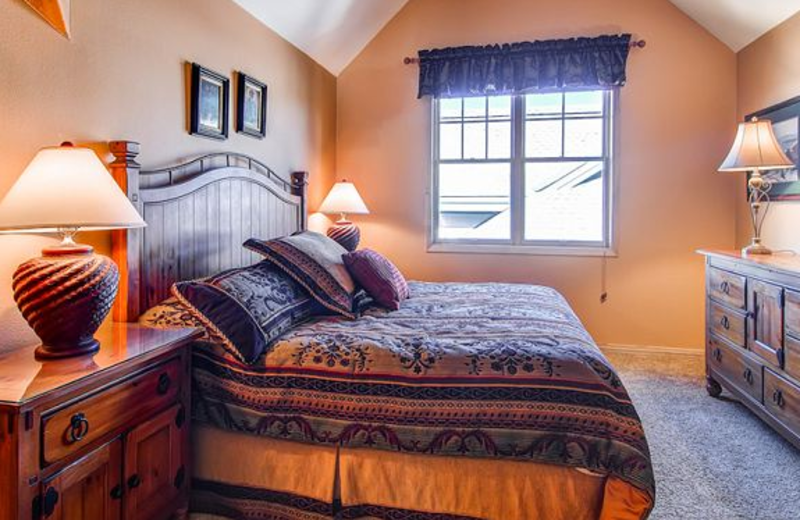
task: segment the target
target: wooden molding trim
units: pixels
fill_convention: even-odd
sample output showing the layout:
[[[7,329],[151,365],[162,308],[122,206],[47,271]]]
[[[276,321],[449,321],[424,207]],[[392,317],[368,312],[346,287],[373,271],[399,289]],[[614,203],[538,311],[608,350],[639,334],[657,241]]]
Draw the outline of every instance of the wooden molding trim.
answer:
[[[624,352],[640,354],[669,354],[684,355],[701,356],[705,354],[703,348],[689,348],[645,345],[608,344],[598,345],[602,351],[619,352]]]

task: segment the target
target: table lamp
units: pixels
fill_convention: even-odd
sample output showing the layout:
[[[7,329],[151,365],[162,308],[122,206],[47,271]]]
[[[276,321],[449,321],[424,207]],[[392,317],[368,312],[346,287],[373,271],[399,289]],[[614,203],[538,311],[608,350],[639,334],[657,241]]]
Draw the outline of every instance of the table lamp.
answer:
[[[750,245],[742,249],[742,255],[767,255],[773,252],[761,243],[761,231],[769,206],[770,199],[768,194],[772,183],[761,175],[761,171],[789,168],[795,166],[782,149],[774,133],[771,121],[754,117],[751,120],[740,124],[731,150],[719,168],[719,172],[751,172],[748,181],[748,198],[750,206],[753,237]]]
[[[370,214],[368,209],[354,185],[345,179],[335,184],[320,206],[319,212],[327,214],[340,214],[339,220],[327,230],[327,236],[334,240],[347,250],[351,252],[356,249],[360,240],[360,231],[358,227],[347,219],[347,214]]]
[[[94,253],[92,247],[75,243],[74,238],[76,232],[141,227],[146,224],[94,152],[89,149],[64,143],[60,146],[41,149],[0,203],[0,233],[58,233],[62,240],[59,245],[42,249],[42,257],[29,260],[18,267],[13,276],[14,298],[23,316],[42,341],[35,354],[38,359],[62,358],[95,352],[100,346],[94,334],[109,312],[117,293],[119,276],[118,268],[110,258]]]

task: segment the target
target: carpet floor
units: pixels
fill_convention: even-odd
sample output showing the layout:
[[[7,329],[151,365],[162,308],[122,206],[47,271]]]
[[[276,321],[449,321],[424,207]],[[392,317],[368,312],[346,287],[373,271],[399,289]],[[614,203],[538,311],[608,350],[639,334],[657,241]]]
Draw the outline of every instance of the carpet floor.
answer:
[[[618,371],[642,419],[652,454],[657,490],[656,506],[650,520],[800,520],[800,452],[762,422],[725,391],[720,400],[709,397],[705,391],[703,357],[694,355],[633,353],[609,350],[606,355]]]

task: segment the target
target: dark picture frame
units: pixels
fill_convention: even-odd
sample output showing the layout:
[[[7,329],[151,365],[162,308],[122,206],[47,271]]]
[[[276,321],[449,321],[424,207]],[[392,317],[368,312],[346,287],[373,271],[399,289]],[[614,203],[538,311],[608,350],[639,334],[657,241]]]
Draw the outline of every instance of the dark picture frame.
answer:
[[[747,121],[753,117],[770,120],[777,138],[787,156],[794,162],[795,166],[791,168],[762,172],[763,176],[771,182],[770,199],[774,201],[800,200],[800,154],[798,150],[798,137],[800,137],[800,95],[793,98],[746,116]]]
[[[266,84],[242,72],[237,72],[237,91],[236,132],[262,139],[266,134],[266,122],[268,89]]]
[[[227,139],[228,135],[229,103],[230,93],[230,81],[227,77],[192,62],[191,66],[190,113],[190,134],[221,140]]]

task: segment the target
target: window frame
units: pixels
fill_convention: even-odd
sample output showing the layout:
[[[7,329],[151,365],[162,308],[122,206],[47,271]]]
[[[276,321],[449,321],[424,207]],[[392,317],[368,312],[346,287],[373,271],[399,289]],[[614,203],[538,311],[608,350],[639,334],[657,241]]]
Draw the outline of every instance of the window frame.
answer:
[[[617,176],[615,154],[619,132],[619,88],[605,90],[604,102],[603,183],[603,224],[605,240],[595,242],[525,240],[525,164],[533,162],[557,162],[552,158],[526,158],[524,150],[525,130],[525,94],[511,95],[511,159],[483,159],[439,160],[439,99],[431,99],[431,162],[427,208],[428,251],[438,253],[513,254],[570,256],[595,256],[616,257],[617,232],[616,225],[616,206]],[[511,226],[509,239],[473,239],[469,238],[451,239],[438,237],[439,223],[439,169],[441,164],[493,163],[510,163],[510,192]],[[560,161],[582,160],[582,157],[562,157]]]

